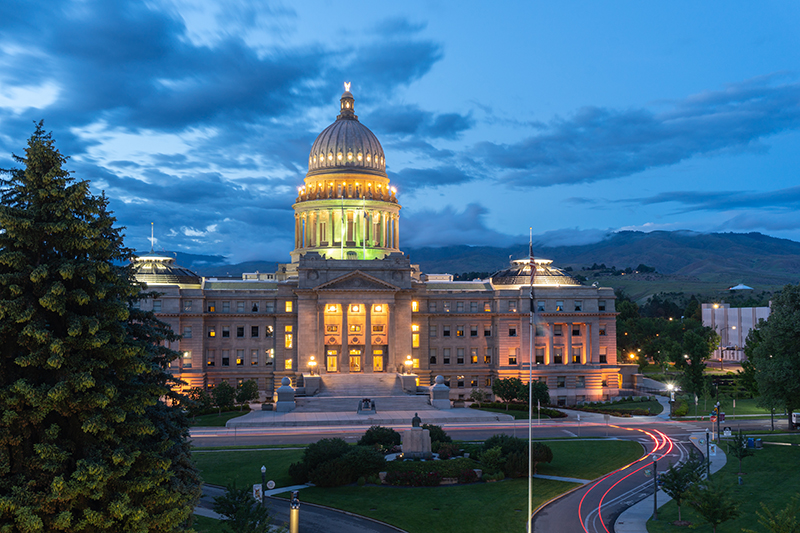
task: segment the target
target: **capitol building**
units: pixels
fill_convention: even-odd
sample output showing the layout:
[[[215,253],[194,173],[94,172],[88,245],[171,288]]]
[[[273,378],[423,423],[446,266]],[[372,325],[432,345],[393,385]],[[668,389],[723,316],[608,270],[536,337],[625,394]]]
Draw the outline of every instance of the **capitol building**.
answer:
[[[451,275],[424,273],[403,254],[400,244],[400,203],[387,175],[385,154],[377,137],[357,119],[353,96],[347,89],[341,96],[338,117],[313,141],[308,160],[308,171],[294,204],[295,240],[290,263],[280,265],[276,272],[245,274],[240,278],[204,278],[175,264],[173,258],[152,253],[135,258],[136,279],[161,296],[141,302],[142,309],[151,309],[182,337],[171,345],[182,357],[172,363],[171,371],[190,387],[212,387],[224,380],[233,385],[255,379],[263,397],[272,395],[285,376],[298,386],[312,373],[322,377],[352,373],[367,381],[388,373],[413,374],[419,387],[432,386],[435,375],[442,375],[453,399],[468,398],[472,389],[491,391],[493,380],[517,376],[527,383],[532,362],[534,379],[547,382],[553,404],[567,405],[617,396],[622,382],[621,367],[617,364],[614,291],[610,288],[583,285],[546,260],[522,258],[484,280],[454,281]],[[536,321],[532,351],[529,321],[530,305],[534,305]],[[529,295],[531,268],[536,268],[533,301]]]

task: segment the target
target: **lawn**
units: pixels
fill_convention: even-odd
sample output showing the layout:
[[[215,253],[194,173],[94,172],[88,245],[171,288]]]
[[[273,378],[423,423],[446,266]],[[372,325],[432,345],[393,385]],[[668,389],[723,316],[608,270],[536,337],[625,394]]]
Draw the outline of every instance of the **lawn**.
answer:
[[[475,409],[477,410],[487,412],[503,414],[507,414],[513,416],[515,420],[528,420],[528,410],[509,410],[501,409],[485,408]],[[550,417],[546,415],[542,414],[541,417],[542,420],[549,419]],[[534,420],[539,419],[535,408],[534,409]]]
[[[757,511],[762,511],[761,506],[762,502],[774,510],[779,510],[786,506],[792,496],[800,492],[800,471],[797,467],[800,456],[800,449],[794,447],[765,445],[762,450],[756,450],[756,455],[743,459],[744,485],[737,485],[738,460],[730,456],[724,468],[712,476],[721,478],[732,490],[733,497],[740,502],[740,517],[722,524],[717,529],[718,533],[740,533],[743,528],[765,531],[758,523]],[[687,528],[670,525],[677,519],[677,506],[673,501],[659,509],[659,522],[648,521],[647,525],[649,533],[669,533],[686,532]],[[713,530],[685,503],[682,507],[682,518],[694,523],[692,530],[699,533],[711,532]],[[767,441],[800,443],[800,436],[774,435],[763,439]]]
[[[223,527],[223,521],[197,515],[194,515],[194,522],[193,527],[197,533],[226,533],[227,530]]]
[[[736,399],[736,403],[735,414],[733,407],[733,399],[728,397],[724,397],[719,400],[721,404],[721,409],[727,416],[738,415],[760,415],[769,416],[769,410],[758,406],[757,399],[751,398],[741,399]],[[697,409],[697,416],[708,416],[717,400],[699,398]],[[687,416],[695,416],[695,411],[694,398],[683,394],[680,399],[688,403],[689,409]]]
[[[197,416],[193,418],[190,418],[190,425],[197,427],[212,427],[225,426],[227,421],[247,414],[251,411],[247,410],[245,411],[231,411],[220,413],[222,414],[215,413]]]
[[[292,482],[288,475],[288,468],[291,463],[300,461],[304,449],[282,450],[272,450],[266,449],[255,451],[210,452],[193,453],[193,457],[200,471],[201,476],[206,483],[224,486],[234,483],[239,487],[246,487],[256,483],[261,483],[261,474],[260,469],[262,465],[267,466],[266,479],[275,481],[277,487],[290,486]]]
[[[540,464],[537,470],[539,474],[584,479],[594,479],[637,460],[644,454],[644,450],[638,442],[623,440],[584,440],[570,441],[545,442],[553,451],[553,462]]]
[[[610,405],[586,406],[592,409],[615,411],[628,411],[636,409],[649,409],[652,416],[659,414],[663,411],[663,406],[656,400],[643,401],[645,402],[637,401],[617,401]]]

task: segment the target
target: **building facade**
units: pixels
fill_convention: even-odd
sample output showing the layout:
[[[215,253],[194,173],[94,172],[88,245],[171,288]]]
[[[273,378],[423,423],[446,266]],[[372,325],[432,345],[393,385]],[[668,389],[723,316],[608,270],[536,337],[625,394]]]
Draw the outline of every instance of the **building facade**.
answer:
[[[400,251],[399,203],[385,171],[385,155],[377,138],[355,116],[353,96],[347,89],[340,100],[340,116],[314,141],[309,158],[309,170],[295,203],[295,248],[290,254],[292,260],[273,273],[244,274],[241,279],[202,278],[175,265],[172,258],[153,254],[137,257],[135,264],[137,278],[162,295],[144,303],[183,337],[172,346],[183,355],[171,368],[190,387],[212,387],[224,379],[233,385],[253,378],[264,395],[271,395],[284,375],[297,384],[307,373],[346,373],[363,374],[406,372],[416,374],[418,386],[432,385],[435,375],[443,375],[454,399],[468,398],[472,389],[490,390],[494,379],[518,377],[527,382],[532,359],[534,379],[547,382],[553,402],[565,405],[617,396],[622,377],[617,363],[614,297],[613,289],[582,285],[546,260],[520,259],[485,280],[454,281],[450,275],[425,274]],[[530,298],[531,268],[535,268],[534,297]],[[530,324],[531,303],[534,307],[535,327]]]
[[[701,303],[702,322],[704,326],[711,327],[720,337],[720,344],[714,351],[712,358],[718,360],[726,362],[741,362],[747,359],[744,352],[747,337],[752,329],[761,320],[767,320],[770,313],[770,307],[758,307],[732,308],[726,303]]]

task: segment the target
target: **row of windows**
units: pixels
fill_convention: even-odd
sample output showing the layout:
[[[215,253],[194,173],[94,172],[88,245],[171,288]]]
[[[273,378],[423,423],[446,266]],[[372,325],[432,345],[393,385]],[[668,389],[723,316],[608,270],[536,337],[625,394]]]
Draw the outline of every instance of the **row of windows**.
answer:
[[[261,349],[251,348],[253,349],[219,350],[219,360],[217,357],[217,350],[210,349],[206,351],[205,367],[215,367],[219,361],[221,367],[236,366],[258,366],[260,356],[262,353]],[[263,361],[265,365],[273,365],[275,356],[275,352],[274,348],[263,349]],[[183,368],[191,368],[191,360],[188,367],[187,367],[184,360]],[[186,354],[191,352],[183,352]],[[233,355],[233,362],[231,359]]]
[[[274,313],[276,310],[276,302],[272,301],[261,302],[257,301],[252,302],[238,301],[221,301],[221,308],[217,306],[217,301],[206,301],[206,310],[209,314],[218,312],[229,313],[232,309],[232,303],[235,304],[235,312],[240,313],[250,312],[257,313],[262,309],[267,313]],[[191,312],[193,309],[193,300],[183,300],[182,305],[183,312]],[[293,303],[290,299],[284,302],[284,308],[285,312],[289,313],[293,311]],[[155,300],[154,303],[154,311],[161,311],[160,300]],[[155,303],[158,303],[158,309],[155,308]]]
[[[492,364],[493,349],[491,346],[484,349],[482,360],[478,348],[470,348],[469,355],[469,364],[475,364],[481,362],[484,364]],[[447,365],[451,364],[451,360],[452,348],[441,348],[441,364]],[[466,348],[455,348],[455,363],[461,365],[465,364]],[[431,348],[429,351],[429,360],[430,364],[434,365],[438,364],[438,348]]]
[[[552,364],[564,364],[565,360],[564,347],[553,346],[553,359]],[[534,350],[534,363],[538,365],[545,365],[545,347],[536,347]],[[572,364],[581,364],[581,346],[572,347],[571,360]],[[518,358],[519,348],[511,348],[508,358],[508,365],[518,365]],[[599,362],[602,364],[607,364],[607,356],[605,347],[600,347]]]
[[[451,337],[455,332],[455,337],[464,337],[466,331],[464,325],[456,325],[453,333],[452,325],[441,325],[441,337]],[[481,326],[475,325],[470,325],[469,333],[471,338],[479,337],[479,333],[482,331],[484,337],[492,337],[492,327],[485,325]],[[560,324],[553,324],[553,336],[563,336],[564,332],[564,325]],[[582,336],[582,332],[580,324],[573,324],[571,328],[572,337],[578,337]],[[429,325],[429,337],[434,338],[438,336],[439,332],[439,325]],[[516,325],[508,327],[508,337],[518,337],[518,329]],[[536,336],[545,336],[546,331],[544,325],[536,325]],[[599,335],[602,336],[606,335],[606,324],[599,324]]]
[[[482,386],[491,389],[492,385],[492,378],[488,377],[478,378],[480,377],[459,375],[457,376],[444,376],[444,384],[449,387],[452,387],[451,383],[455,384],[457,388],[464,388],[468,386],[474,388],[479,387],[479,381],[482,380],[483,384]]]
[[[482,309],[483,312],[492,312],[492,301],[486,301],[480,302],[476,301],[455,301],[455,312],[468,312],[477,313]],[[566,311],[583,312],[583,300],[572,300],[569,305],[565,305],[565,300],[556,300],[550,303],[553,306],[552,310],[558,312]],[[450,301],[443,301],[439,302],[432,300],[428,302],[428,312],[433,313],[437,312],[440,304],[443,312],[451,312],[452,306]],[[519,301],[515,299],[511,300],[504,300],[504,305],[501,304],[501,311],[514,312],[519,312]],[[536,306],[536,312],[546,312],[548,306],[546,300],[538,300]],[[598,311],[606,311],[606,300],[598,300]],[[419,311],[419,303],[416,301],[412,301],[412,311],[415,312]]]
[[[232,330],[230,326],[207,326],[207,337],[212,338],[217,337],[217,329],[221,338],[230,338]],[[249,338],[260,338],[260,326],[254,325],[249,327]],[[236,338],[245,338],[246,330],[246,326],[236,326],[234,329]],[[274,329],[272,325],[264,325],[265,338],[272,338],[274,335]],[[184,326],[183,331],[183,338],[192,338],[192,326]]]

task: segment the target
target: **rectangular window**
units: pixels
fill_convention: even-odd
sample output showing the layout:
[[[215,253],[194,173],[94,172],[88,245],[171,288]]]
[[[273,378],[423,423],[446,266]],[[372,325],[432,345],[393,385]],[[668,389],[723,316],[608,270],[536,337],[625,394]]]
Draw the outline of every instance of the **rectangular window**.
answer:
[[[464,310],[464,302],[462,301],[457,301],[456,306],[457,304],[457,312],[463,312]]]
[[[444,378],[444,385],[447,385],[445,386],[450,387],[451,380],[451,376],[443,376]]]
[[[509,300],[507,303],[508,308],[508,312],[517,312],[517,300]]]
[[[182,367],[185,368],[192,368],[192,352],[190,351],[185,351],[183,352],[182,353]]]
[[[258,363],[258,350],[256,349],[252,349],[251,352],[251,365],[257,365]]]
[[[510,326],[509,329],[509,337],[516,337],[517,335],[517,331],[516,326]]]
[[[443,351],[443,364],[448,365],[450,364],[450,360],[451,350],[450,348],[444,348]]]
[[[192,327],[190,326],[184,326],[183,331],[183,338],[192,338]]]
[[[606,336],[606,324],[600,324],[599,327],[599,335],[602,336]]]
[[[285,344],[284,342],[285,348],[290,349],[293,347],[293,332],[292,334],[293,329],[292,325],[286,325],[285,328]]]
[[[535,335],[538,336],[544,336],[545,334],[544,326],[542,325],[537,324],[535,327]]]
[[[430,326],[429,327],[429,337],[434,338],[432,337],[437,337],[437,332],[438,328],[436,325],[432,325]]]
[[[492,329],[490,325],[486,326],[484,326],[484,337],[491,337],[492,335]]]
[[[242,349],[237,349],[236,352],[236,365],[239,366],[243,366],[244,362],[244,350]]]
[[[429,301],[428,304],[428,312],[431,313],[436,312],[437,308],[437,305],[435,301]]]
[[[465,349],[463,348],[457,348],[457,364],[462,365],[464,364]]]
[[[606,309],[606,300],[602,299],[600,300],[598,300],[598,307],[599,311],[605,311]]]
[[[285,369],[286,370],[291,370],[293,365],[292,364],[292,359],[286,359],[284,363]]]
[[[601,364],[607,364],[607,348],[605,347],[600,347],[599,350],[599,360]]]
[[[419,302],[417,301],[413,301],[411,302],[412,306],[412,312],[418,312],[419,310]]]
[[[421,368],[420,367],[419,359],[418,358],[414,358],[413,360],[412,358],[412,368],[417,369]]]
[[[471,348],[470,351],[470,360],[471,364],[477,364],[478,362],[478,348]]]
[[[486,377],[484,381],[484,385],[485,387],[490,388],[492,387],[492,378],[490,377]]]
[[[474,301],[471,301],[470,304],[470,312],[477,312],[478,310],[478,302]]]
[[[458,388],[462,388],[464,387],[465,377],[461,375],[457,376],[457,384]]]
[[[222,350],[222,362],[221,366],[229,366],[230,362],[230,359],[229,350]]]
[[[257,313],[259,310],[259,302],[253,302],[251,306],[251,312]]]
[[[285,312],[287,313],[291,313],[293,310],[293,302],[291,301],[286,301],[285,304]]]
[[[580,324],[573,324],[572,327],[572,336],[575,337],[580,337],[581,335],[581,329]]]
[[[222,312],[226,313],[230,312],[230,301],[223,301],[222,304]]]
[[[563,364],[563,347],[554,347],[554,364]]]
[[[575,300],[574,303],[574,311],[578,312],[582,311],[582,300]]]
[[[274,361],[274,348],[270,348],[265,350],[265,364],[268,365],[272,365]]]
[[[437,364],[437,349],[433,348],[432,348],[430,349],[429,350],[429,363],[434,365]]]
[[[372,325],[372,332],[375,333],[383,333],[385,328],[385,325],[381,324],[375,324],[377,325]]]
[[[251,326],[251,337],[254,338],[258,338],[259,336],[259,326]]]
[[[473,388],[478,386],[478,380],[474,378],[470,380],[470,386],[473,387]]]
[[[349,324],[349,332],[352,333],[360,333],[362,330],[362,326],[359,324]]]
[[[213,350],[207,350],[206,353],[206,366],[211,367],[215,366],[215,351]]]
[[[556,302],[556,311],[559,312],[563,311],[564,309],[564,305],[563,301],[559,300],[557,301]]]
[[[209,301],[207,304],[207,312],[211,313],[215,312],[216,308],[216,303],[213,301]]]
[[[470,337],[478,337],[478,326],[476,325],[471,325],[470,328]]]
[[[535,349],[535,363],[538,364],[542,364],[542,366],[545,362],[545,348],[543,347],[538,347],[536,348]]]
[[[443,328],[443,337],[450,337],[450,325],[444,325]]]
[[[266,338],[270,338],[273,337],[274,331],[274,330],[273,326],[269,325],[265,326],[265,336]]]
[[[457,325],[456,336],[459,337],[463,337],[464,335],[464,326],[462,325]]]
[[[562,336],[562,325],[560,324],[554,324],[554,336]]]
[[[508,360],[508,364],[511,365],[517,365],[517,356],[518,348],[511,348],[509,352]]]
[[[329,333],[337,333],[338,331],[338,325],[334,324],[330,324],[326,325],[326,332]]]
[[[443,311],[446,312],[450,312],[450,302],[448,301],[444,301],[443,304]]]
[[[491,303],[491,301],[485,301],[484,304],[484,312],[491,312],[492,308]]]
[[[222,338],[229,338],[230,336],[230,327],[228,326],[222,326],[221,330],[221,334]]]
[[[183,302],[183,311],[186,312],[191,312],[192,308],[192,300],[187,300]]]
[[[544,300],[540,300],[538,301],[537,302],[537,312],[544,312],[545,310],[545,302]]]
[[[210,338],[212,338],[216,336],[215,327],[211,326],[210,325],[207,329],[207,336]]]
[[[557,388],[565,388],[566,386],[566,376],[557,376]]]
[[[237,301],[236,303],[236,307],[237,313],[244,313],[245,311],[245,302],[241,301]],[[230,308],[230,302],[223,302],[223,311]]]
[[[412,333],[412,348],[419,348],[420,342],[419,333]]]
[[[267,302],[266,303],[266,307],[265,312],[270,313],[274,313],[275,311],[275,302],[273,301],[269,301]]]
[[[585,376],[577,376],[576,379],[576,388],[585,388]]]
[[[160,300],[154,300],[153,303],[153,312],[161,312],[162,308],[162,301]]]
[[[244,333],[244,326],[237,326],[236,330],[236,334],[237,338],[244,338],[245,334]]]
[[[581,347],[572,347],[572,363],[575,364],[580,364],[581,360]]]
[[[487,365],[492,363],[492,349],[491,347],[487,347],[485,351],[484,360],[484,364],[488,364]]]

